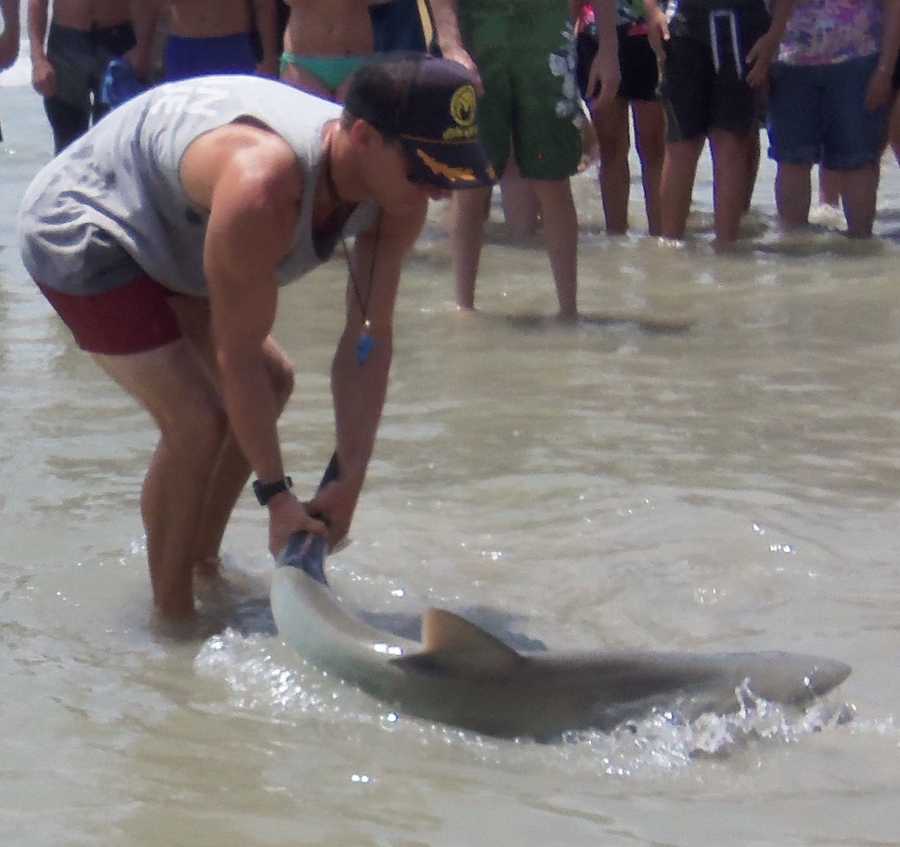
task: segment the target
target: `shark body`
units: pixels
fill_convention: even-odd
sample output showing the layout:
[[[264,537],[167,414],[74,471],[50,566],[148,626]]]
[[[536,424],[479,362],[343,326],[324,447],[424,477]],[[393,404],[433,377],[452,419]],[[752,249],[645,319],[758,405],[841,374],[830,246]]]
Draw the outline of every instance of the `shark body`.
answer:
[[[529,737],[548,741],[569,731],[589,729],[608,731],[626,720],[642,717],[654,709],[672,710],[688,721],[706,712],[724,714],[741,709],[741,691],[770,702],[801,706],[841,684],[851,672],[849,665],[830,659],[780,652],[698,654],[671,652],[519,652],[460,616],[434,607],[423,614],[421,643],[373,627],[345,607],[332,592],[324,575],[324,541],[298,534],[283,553],[273,575],[270,605],[281,637],[311,663],[370,694],[396,711],[498,737]]]

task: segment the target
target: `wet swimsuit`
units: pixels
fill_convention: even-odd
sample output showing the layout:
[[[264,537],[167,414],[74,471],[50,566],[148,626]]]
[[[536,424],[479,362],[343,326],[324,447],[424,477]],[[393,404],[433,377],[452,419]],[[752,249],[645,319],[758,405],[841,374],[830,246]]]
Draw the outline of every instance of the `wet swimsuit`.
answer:
[[[364,56],[307,56],[285,51],[281,58],[281,69],[283,74],[286,67],[292,65],[313,75],[326,87],[332,92],[336,91],[345,80],[368,59]]]

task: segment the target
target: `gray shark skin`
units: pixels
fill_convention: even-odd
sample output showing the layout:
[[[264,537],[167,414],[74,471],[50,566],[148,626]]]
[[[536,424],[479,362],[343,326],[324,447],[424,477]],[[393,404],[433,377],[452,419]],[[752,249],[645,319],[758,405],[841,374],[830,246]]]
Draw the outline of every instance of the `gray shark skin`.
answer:
[[[830,659],[779,652],[699,654],[668,652],[625,652],[537,653],[519,652],[452,612],[433,608],[423,614],[421,644],[370,626],[346,608],[331,591],[324,576],[324,542],[297,535],[279,559],[271,585],[272,612],[281,637],[313,665],[357,687],[399,712],[493,736],[554,740],[569,731],[592,729],[608,732],[626,720],[644,717],[654,708],[673,711],[688,721],[704,713],[726,714],[741,709],[740,692],[749,689],[753,696],[774,703],[801,706],[837,687],[852,672],[848,665]]]

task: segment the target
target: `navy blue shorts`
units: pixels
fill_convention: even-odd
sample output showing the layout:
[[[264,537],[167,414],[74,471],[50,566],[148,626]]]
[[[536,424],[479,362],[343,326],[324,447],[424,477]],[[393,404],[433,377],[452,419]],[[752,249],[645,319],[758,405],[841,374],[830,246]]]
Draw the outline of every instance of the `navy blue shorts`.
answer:
[[[257,56],[253,35],[249,33],[240,33],[228,36],[204,38],[191,38],[169,35],[167,39],[164,58],[165,66],[165,81],[172,82],[206,75],[223,74],[255,74],[257,63]]]
[[[374,47],[375,53],[400,51],[427,52],[439,55],[437,44],[437,35],[430,5],[426,0],[393,0],[368,6],[373,29]]]
[[[868,82],[878,63],[878,55],[827,65],[798,65],[774,64],[771,73],[771,87],[768,105],[769,156],[779,163],[805,165],[817,163],[834,170],[854,170],[878,161],[885,143],[889,110],[885,107],[872,111],[867,110],[864,103]]]

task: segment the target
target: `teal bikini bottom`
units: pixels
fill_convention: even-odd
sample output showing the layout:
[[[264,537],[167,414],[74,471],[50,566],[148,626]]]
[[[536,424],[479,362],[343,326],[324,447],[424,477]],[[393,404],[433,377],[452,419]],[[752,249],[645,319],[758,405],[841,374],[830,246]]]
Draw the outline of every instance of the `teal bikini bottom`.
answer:
[[[365,63],[368,57],[362,56],[306,56],[287,51],[281,55],[281,64],[282,74],[286,66],[293,65],[312,74],[333,92],[356,70]]]

